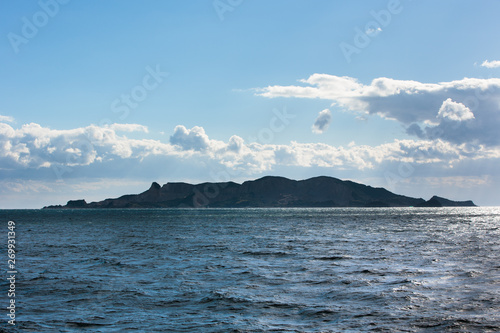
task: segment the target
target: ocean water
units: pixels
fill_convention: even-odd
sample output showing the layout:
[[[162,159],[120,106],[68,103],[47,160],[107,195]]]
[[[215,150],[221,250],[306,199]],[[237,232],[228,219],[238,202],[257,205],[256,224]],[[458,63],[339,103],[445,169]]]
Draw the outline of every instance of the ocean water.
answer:
[[[16,326],[7,324],[9,282],[4,278],[0,283],[0,331],[13,332],[500,332],[500,208],[470,208],[222,209],[66,210],[0,210],[4,241],[0,254],[3,272],[7,271],[7,220],[16,222]]]

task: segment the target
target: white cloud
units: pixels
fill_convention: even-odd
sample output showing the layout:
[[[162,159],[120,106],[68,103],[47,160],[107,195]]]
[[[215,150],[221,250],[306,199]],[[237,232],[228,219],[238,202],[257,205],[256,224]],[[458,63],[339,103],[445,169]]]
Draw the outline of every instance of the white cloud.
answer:
[[[329,109],[325,109],[320,112],[319,113],[317,118],[316,118],[315,122],[312,127],[312,131],[315,133],[320,134],[324,133],[328,128],[332,120],[332,117],[331,112]]]
[[[14,118],[10,116],[6,116],[0,115],[0,122],[7,122],[12,123],[14,122]]]
[[[441,118],[448,119],[454,121],[462,121],[467,120],[474,119],[474,115],[467,106],[461,103],[454,102],[451,98],[444,101],[440,108],[438,112],[438,117]]]
[[[481,65],[482,67],[491,68],[496,68],[500,67],[500,62],[499,60],[495,60],[491,61],[485,60]]]
[[[326,168],[339,171],[346,170],[383,174],[389,165],[408,163],[422,168],[434,175],[437,170],[446,170],[466,162],[493,161],[500,159],[500,149],[472,143],[457,144],[439,139],[411,140],[400,140],[376,146],[361,145],[351,142],[347,147],[330,145],[322,143],[306,143],[292,142],[286,145],[251,143],[245,143],[241,137],[234,135],[227,142],[210,139],[202,127],[187,128],[180,125],[173,129],[173,142],[167,143],[146,138],[132,139],[117,134],[113,129],[121,126],[91,126],[66,130],[54,130],[31,123],[16,129],[7,124],[0,123],[0,170],[5,178],[20,179],[45,179],[63,174],[69,178],[89,177],[93,178],[124,177],[154,178],[166,172],[171,178],[177,171],[182,175],[195,173],[205,175],[205,180],[210,180],[211,174],[224,170],[231,170],[231,175],[246,178],[285,167],[302,168]]]
[[[406,126],[413,126],[411,133],[416,134],[415,127],[425,123],[434,136],[428,138],[441,138],[456,143],[463,143],[471,140],[486,145],[500,145],[500,136],[497,131],[500,126],[500,78],[485,79],[469,78],[449,82],[429,83],[422,83],[417,81],[399,80],[388,78],[376,78],[368,85],[364,85],[354,78],[337,76],[325,74],[314,74],[305,80],[301,80],[304,86],[270,86],[256,90],[258,95],[270,98],[283,97],[316,98],[331,100],[333,106],[339,107],[362,117],[373,114],[400,122]],[[436,117],[443,106],[443,102],[448,99],[467,108],[458,116],[455,112],[455,117],[464,117],[471,120],[468,124],[463,124],[459,126],[449,124],[450,117]],[[436,127],[440,129],[433,131]],[[427,130],[422,133],[427,134]]]
[[[207,149],[210,145],[210,141],[203,128],[198,126],[196,126],[189,130],[185,127],[181,125],[177,125],[174,130],[174,134],[170,138],[170,143],[181,147],[186,150],[194,149],[198,151]]]
[[[239,153],[241,150],[244,144],[244,140],[240,137],[235,135],[229,139],[229,141],[227,149],[236,153]]]
[[[130,157],[139,157],[146,152],[174,150],[171,146],[148,140],[141,141],[133,140],[117,135],[114,129],[122,131],[140,130],[144,131],[145,127],[141,125],[129,124],[118,124],[102,127],[91,125],[86,127],[67,130],[54,130],[32,123],[23,125],[20,129],[15,129],[6,123],[0,123],[0,161],[3,169],[20,168],[45,168],[54,165],[64,165],[69,166],[88,165],[117,157],[125,158]]]
[[[15,131],[10,125],[2,123],[0,123],[0,138],[11,138],[15,136]]]
[[[115,123],[105,127],[110,129],[116,132],[142,132],[147,133],[149,132],[147,127],[142,125],[136,124],[119,124]]]

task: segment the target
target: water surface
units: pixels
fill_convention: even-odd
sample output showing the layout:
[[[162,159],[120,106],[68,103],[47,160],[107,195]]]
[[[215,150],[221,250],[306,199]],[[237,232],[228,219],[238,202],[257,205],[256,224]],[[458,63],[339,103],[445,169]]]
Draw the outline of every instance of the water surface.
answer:
[[[223,209],[43,210],[0,210],[6,238],[8,219],[16,222],[18,280],[16,298],[16,330],[26,332],[270,332],[500,332],[500,208],[407,208]],[[5,309],[1,327],[9,328]],[[1,286],[5,293],[8,288],[7,282],[2,279]]]

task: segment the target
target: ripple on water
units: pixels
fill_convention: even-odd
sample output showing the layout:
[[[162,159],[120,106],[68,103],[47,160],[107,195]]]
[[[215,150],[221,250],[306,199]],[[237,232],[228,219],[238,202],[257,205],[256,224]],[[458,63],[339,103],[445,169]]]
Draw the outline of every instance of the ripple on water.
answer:
[[[154,331],[203,332],[336,332],[340,331],[363,332],[493,332],[500,331],[500,287],[498,257],[500,246],[500,209],[474,208],[432,209],[283,209],[132,210],[0,211],[18,222],[20,278],[16,298],[20,303],[17,330],[29,332],[77,331],[88,332]],[[0,287],[6,287],[7,283],[1,280]]]

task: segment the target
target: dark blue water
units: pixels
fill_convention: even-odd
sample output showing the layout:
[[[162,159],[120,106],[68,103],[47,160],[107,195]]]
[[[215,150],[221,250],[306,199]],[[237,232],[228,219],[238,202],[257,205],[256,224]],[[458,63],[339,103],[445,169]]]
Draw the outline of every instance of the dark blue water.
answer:
[[[0,298],[1,327],[9,331],[34,332],[357,332],[500,332],[500,208],[375,209],[320,209],[86,210],[0,211],[0,237],[5,237],[0,254],[3,272],[7,270],[7,220],[16,221],[16,266],[18,273],[16,284],[16,328],[7,325],[8,283],[2,278]]]

